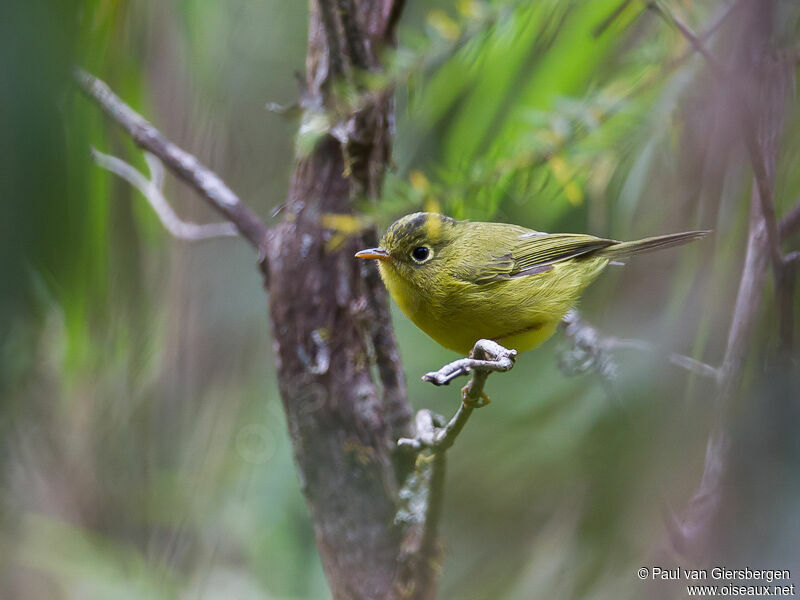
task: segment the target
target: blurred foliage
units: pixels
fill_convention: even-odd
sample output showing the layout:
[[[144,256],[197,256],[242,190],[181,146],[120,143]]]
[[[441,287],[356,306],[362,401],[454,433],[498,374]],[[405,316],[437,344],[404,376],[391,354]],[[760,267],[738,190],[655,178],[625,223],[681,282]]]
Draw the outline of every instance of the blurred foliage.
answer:
[[[2,188],[6,218],[0,221],[0,408],[0,596],[34,598],[184,597],[323,598],[328,595],[293,465],[275,381],[264,297],[254,258],[239,240],[189,246],[170,240],[137,193],[90,162],[90,145],[143,166],[140,152],[69,85],[70,65],[76,62],[107,81],[124,99],[217,172],[261,215],[269,215],[285,197],[295,144],[295,125],[265,111],[268,102],[290,105],[298,95],[293,73],[303,69],[307,8],[305,2],[234,0],[218,3],[196,0],[56,0],[3,3],[0,9]],[[610,272],[591,289],[581,307],[589,321],[617,337],[639,337],[716,365],[724,347],[743,252],[750,178],[743,150],[727,138],[700,58],[688,57],[686,41],[640,1],[408,0],[396,51],[386,54],[387,71],[367,77],[369,89],[396,86],[396,156],[380,203],[363,210],[383,227],[401,214],[432,206],[458,217],[510,221],[542,230],[584,231],[623,239],[702,226],[715,229],[715,238],[677,252],[655,255]],[[567,378],[557,370],[558,338],[521,359],[512,373],[490,379],[491,406],[477,413],[450,454],[444,524],[443,598],[639,598],[635,572],[664,542],[663,504],[683,506],[700,478],[705,440],[712,422],[711,385],[645,354],[622,354],[612,395],[594,377]],[[417,376],[454,356],[438,348],[398,313],[395,322],[414,405],[449,414],[459,401],[456,391],[423,386]],[[793,102],[786,117],[775,201],[781,214],[800,196],[798,104]],[[798,569],[796,527],[784,527],[737,549],[750,566]],[[759,467],[788,479],[771,497],[779,519],[797,520],[798,455],[767,444]],[[781,377],[760,377],[750,364],[750,397],[784,416],[787,384]],[[697,31],[703,31],[726,10],[726,2],[668,3]],[[166,190],[180,216],[201,222],[216,218],[188,189],[171,180]],[[753,353],[762,363],[775,355],[775,319],[768,296]],[[776,44],[797,47],[799,7],[781,1]]]

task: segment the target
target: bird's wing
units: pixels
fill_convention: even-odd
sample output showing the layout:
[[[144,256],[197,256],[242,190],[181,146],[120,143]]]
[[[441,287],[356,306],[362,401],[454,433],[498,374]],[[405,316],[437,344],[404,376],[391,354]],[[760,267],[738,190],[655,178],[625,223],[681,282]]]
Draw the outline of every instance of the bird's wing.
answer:
[[[510,249],[493,257],[487,262],[481,265],[475,265],[470,280],[480,284],[534,275],[549,271],[555,263],[585,255],[619,243],[615,241],[582,234],[541,234],[534,232],[519,237],[510,245]]]

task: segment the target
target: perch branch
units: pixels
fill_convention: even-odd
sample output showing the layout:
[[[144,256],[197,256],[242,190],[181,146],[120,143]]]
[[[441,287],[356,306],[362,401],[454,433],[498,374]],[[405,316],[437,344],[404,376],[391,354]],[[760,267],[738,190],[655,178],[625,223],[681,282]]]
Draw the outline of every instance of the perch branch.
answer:
[[[425,374],[422,378],[423,381],[430,382],[437,386],[447,385],[454,379],[461,376],[466,375],[473,371],[483,372],[487,373],[494,372],[504,372],[510,370],[513,366],[516,352],[512,350],[506,354],[498,355],[498,358],[493,360],[484,360],[472,358],[465,358],[454,361],[445,365],[438,370]]]
[[[509,371],[513,366],[517,354],[516,350],[508,349],[493,341],[484,339],[477,342],[472,351],[472,358],[459,359],[444,366],[438,371],[426,374],[422,379],[437,385],[445,385],[457,377],[471,373],[472,377],[462,391],[462,402],[456,413],[443,427],[435,428],[432,434],[426,431],[419,431],[414,439],[404,438],[398,439],[398,446],[416,449],[429,448],[440,451],[450,448],[469,418],[474,408],[478,408],[489,402],[483,390],[486,380],[491,373]]]
[[[445,385],[457,377],[471,373],[472,377],[462,390],[462,401],[454,416],[445,424],[444,418],[423,409],[417,413],[415,438],[400,438],[397,443],[399,448],[417,452],[415,468],[399,493],[403,503],[395,521],[404,526],[403,556],[400,561],[413,560],[434,563],[438,560],[436,542],[443,501],[446,463],[446,453],[463,429],[474,409],[485,405],[488,401],[483,389],[490,373],[508,371],[513,367],[517,352],[502,346],[493,341],[484,339],[478,341],[471,352],[472,358],[458,360],[444,366],[438,371],[426,374],[422,379],[438,385]]]
[[[166,199],[162,191],[164,170],[163,165],[159,159],[149,153],[144,153],[150,172],[150,179],[137,169],[128,163],[116,157],[92,149],[92,157],[97,165],[115,174],[125,180],[138,190],[146,199],[167,231],[176,238],[189,241],[197,241],[220,237],[238,236],[238,232],[233,224],[226,222],[203,225],[182,221],[174,211]]]
[[[157,157],[177,176],[194,188],[210,205],[232,223],[245,239],[249,241],[257,250],[262,251],[268,234],[268,229],[262,220],[235,195],[215,173],[200,163],[196,157],[183,150],[170,141],[156,128],[126,104],[102,81],[77,67],[74,72],[77,83],[86,95],[100,106],[105,113],[129,134],[137,146]]]

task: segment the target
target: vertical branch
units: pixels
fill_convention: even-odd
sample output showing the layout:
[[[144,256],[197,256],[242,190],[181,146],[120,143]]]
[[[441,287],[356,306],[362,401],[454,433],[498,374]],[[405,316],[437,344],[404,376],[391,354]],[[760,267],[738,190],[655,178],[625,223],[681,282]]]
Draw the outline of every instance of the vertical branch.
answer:
[[[764,290],[769,257],[767,247],[766,229],[758,207],[758,188],[755,184],[752,194],[749,231],[746,254],[727,342],[726,351],[720,369],[718,395],[718,402],[722,411],[726,410],[728,405],[740,383],[744,364],[757,321],[758,313]]]
[[[325,573],[335,599],[404,598],[432,598],[436,577],[425,562],[404,559],[403,524],[393,524],[400,500],[400,487],[408,468],[399,458],[394,439],[408,431],[411,412],[405,393],[405,382],[390,322],[386,294],[374,267],[352,259],[356,250],[374,244],[375,230],[361,232],[333,248],[323,224],[325,214],[350,215],[354,210],[354,199],[378,197],[390,152],[391,94],[382,92],[332,126],[337,135],[325,134],[309,154],[299,159],[292,177],[283,222],[276,226],[266,251],[269,268],[270,314],[278,359],[278,379],[297,465],[312,519]],[[379,17],[394,14],[395,0],[313,0],[310,16],[305,97],[308,106],[325,107],[336,105],[330,80],[364,65],[378,65],[376,51],[388,40],[373,34],[391,27]],[[376,378],[369,358],[374,357]]]
[[[351,62],[354,67],[360,69],[368,69],[370,61],[365,44],[366,40],[364,34],[357,20],[356,9],[354,4],[354,0],[337,0],[338,9],[342,22],[342,26],[348,54]]]
[[[766,273],[771,261],[774,269],[777,295],[781,297],[783,274],[787,267],[780,249],[780,234],[774,212],[773,194],[778,152],[778,141],[782,123],[786,80],[782,69],[763,69],[770,60],[770,38],[773,26],[772,13],[774,3],[751,5],[744,18],[748,28],[738,52],[742,68],[740,76],[758,90],[760,112],[748,112],[742,125],[745,140],[754,170],[754,182],[751,196],[749,226],[746,253],[724,355],[718,374],[715,421],[708,443],[702,480],[680,523],[674,522],[673,539],[680,550],[699,552],[712,540],[722,498],[725,478],[730,469],[730,444],[728,429],[732,404],[741,387],[744,366],[755,332],[766,281]],[[793,308],[790,300],[787,307],[790,313]]]

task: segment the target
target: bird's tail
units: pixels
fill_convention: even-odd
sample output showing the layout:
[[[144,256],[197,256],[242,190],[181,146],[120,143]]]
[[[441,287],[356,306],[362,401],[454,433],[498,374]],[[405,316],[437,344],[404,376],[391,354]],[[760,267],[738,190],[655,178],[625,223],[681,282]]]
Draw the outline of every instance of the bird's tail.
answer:
[[[597,255],[609,258],[611,260],[623,260],[638,254],[680,245],[703,238],[711,232],[710,230],[699,230],[651,237],[629,242],[621,242],[610,246],[599,251]]]

